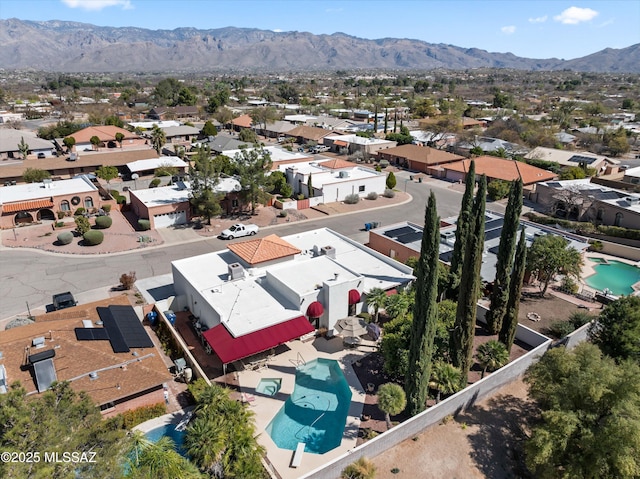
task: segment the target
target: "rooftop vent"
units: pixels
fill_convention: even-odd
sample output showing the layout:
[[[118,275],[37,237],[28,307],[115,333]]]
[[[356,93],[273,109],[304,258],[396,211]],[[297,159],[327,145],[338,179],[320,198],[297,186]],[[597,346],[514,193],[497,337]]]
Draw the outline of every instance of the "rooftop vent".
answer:
[[[94,371],[94,372],[89,373],[89,376],[91,380],[94,380],[98,378],[98,373]]]
[[[86,328],[92,328],[94,327],[92,321],[87,319],[83,320],[82,319],[83,327]]]
[[[640,198],[638,197],[628,197],[624,199],[631,205],[635,205],[640,204]]]
[[[32,342],[32,346],[36,348],[40,348],[44,346],[45,342],[45,338],[43,335],[42,337],[38,337],[33,339]]]
[[[244,276],[244,268],[238,263],[232,263],[228,265],[229,280],[233,280],[242,279]]]
[[[332,246],[328,245],[321,248],[321,254],[329,257],[335,259],[336,255],[335,248]]]

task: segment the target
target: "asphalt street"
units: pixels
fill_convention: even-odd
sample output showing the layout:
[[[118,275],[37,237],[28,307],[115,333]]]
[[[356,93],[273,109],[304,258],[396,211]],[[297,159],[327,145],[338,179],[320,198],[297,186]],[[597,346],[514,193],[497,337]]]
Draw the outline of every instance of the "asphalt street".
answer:
[[[52,294],[65,291],[73,292],[79,302],[83,302],[83,293],[117,285],[121,274],[135,270],[138,279],[171,273],[171,261],[223,249],[229,243],[216,239],[204,239],[199,241],[155,247],[120,254],[85,256],[51,254],[29,249],[3,249],[0,253],[0,288],[2,295],[0,302],[0,318],[7,318],[26,313],[28,309],[41,311],[51,300]],[[292,223],[262,230],[258,236],[271,234],[277,231],[278,235],[283,236],[321,227],[327,227],[363,243],[367,242],[368,234],[362,230],[365,222],[378,221],[385,225],[408,220],[422,225],[424,220],[424,210],[430,190],[435,192],[439,215],[443,218],[458,215],[462,193],[449,188],[450,184],[442,182],[428,182],[420,183],[408,181],[409,172],[397,172],[397,190],[407,190],[413,197],[411,202],[396,207],[336,216],[329,216],[323,219]],[[491,208],[500,211],[501,204]]]

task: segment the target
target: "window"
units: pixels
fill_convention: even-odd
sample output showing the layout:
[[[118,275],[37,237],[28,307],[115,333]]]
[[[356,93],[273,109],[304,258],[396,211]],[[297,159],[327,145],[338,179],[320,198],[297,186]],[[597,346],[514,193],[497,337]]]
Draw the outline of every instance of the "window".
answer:
[[[239,206],[239,202],[238,199],[232,199],[231,203],[234,208]]]
[[[597,212],[596,219],[600,221],[603,219],[604,213],[604,209],[602,208],[598,208]]]
[[[60,205],[61,212],[62,211],[70,211],[70,206],[69,201],[65,200],[63,200]]]
[[[94,206],[93,203],[93,199],[90,197],[86,197],[84,201],[84,207],[87,208],[91,208]]]
[[[619,212],[615,214],[614,226],[620,226],[621,221],[623,217],[623,214]]]
[[[361,185],[360,187],[359,185],[359,192],[364,192],[365,190],[365,185]]]

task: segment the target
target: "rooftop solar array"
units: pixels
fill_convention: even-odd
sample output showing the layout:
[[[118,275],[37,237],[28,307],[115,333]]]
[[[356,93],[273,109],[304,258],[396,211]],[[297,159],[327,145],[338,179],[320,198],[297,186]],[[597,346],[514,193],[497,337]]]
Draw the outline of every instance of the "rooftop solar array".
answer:
[[[401,235],[396,238],[397,241],[403,244],[407,244],[421,239],[423,234],[422,231],[413,231],[413,232]]]
[[[407,226],[402,227],[390,230],[388,230],[383,234],[386,236],[392,238],[396,238],[402,235],[415,232],[415,229],[411,227]]]
[[[136,314],[132,306],[112,305],[108,307],[100,307],[96,308],[99,316],[103,324],[104,328],[75,328],[76,340],[109,340],[114,353],[129,352],[131,348],[153,348],[154,345]]]
[[[57,381],[57,377],[52,357],[41,361],[39,361],[33,364],[36,381],[36,385],[39,393],[47,390],[51,385],[55,381]]]
[[[578,163],[583,163],[588,165],[596,161],[598,159],[596,158],[580,155],[574,155],[568,159],[568,161]]]
[[[485,242],[487,242],[492,240],[501,236],[502,228],[497,228],[487,231],[485,231]]]
[[[490,221],[486,221],[485,224],[485,231],[487,231],[502,227],[504,223],[504,218],[500,217],[501,218],[494,219]]]
[[[440,260],[444,262],[450,263],[453,255],[453,250],[452,250],[440,254],[439,257]]]
[[[40,361],[41,361],[55,357],[55,350],[53,349],[48,349],[50,350],[43,351],[29,356],[29,363],[34,364]]]

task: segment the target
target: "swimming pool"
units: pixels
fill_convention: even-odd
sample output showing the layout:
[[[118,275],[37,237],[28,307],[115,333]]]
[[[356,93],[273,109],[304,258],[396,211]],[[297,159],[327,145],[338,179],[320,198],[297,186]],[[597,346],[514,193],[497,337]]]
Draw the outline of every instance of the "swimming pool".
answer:
[[[161,437],[166,436],[172,439],[176,446],[176,451],[183,456],[187,457],[185,450],[183,448],[185,434],[185,430],[176,430],[176,424],[166,424],[152,429],[145,433],[146,438],[156,443]]]
[[[256,392],[266,395],[270,396],[274,396],[280,390],[281,386],[282,378],[261,378],[256,388]]]
[[[266,430],[277,446],[283,449],[295,450],[299,442],[306,443],[305,452],[319,454],[325,453],[339,446],[342,440],[352,394],[337,360],[317,359],[297,368],[294,391],[267,427]]]
[[[612,260],[605,260],[601,258],[589,258],[590,261],[597,263],[594,267],[596,273],[583,279],[587,285],[601,291],[607,289],[615,295],[628,295],[634,292],[632,286],[636,283],[640,282],[640,269],[632,265],[623,262]]]

